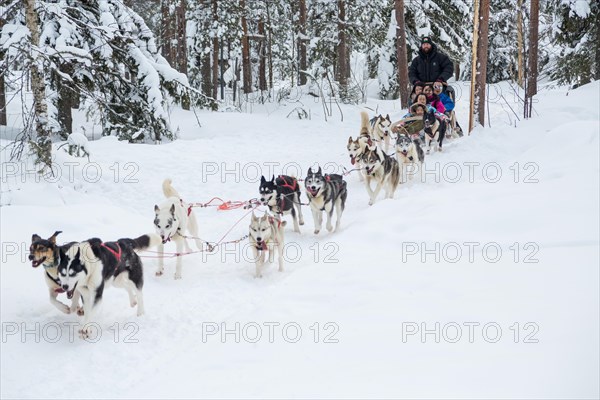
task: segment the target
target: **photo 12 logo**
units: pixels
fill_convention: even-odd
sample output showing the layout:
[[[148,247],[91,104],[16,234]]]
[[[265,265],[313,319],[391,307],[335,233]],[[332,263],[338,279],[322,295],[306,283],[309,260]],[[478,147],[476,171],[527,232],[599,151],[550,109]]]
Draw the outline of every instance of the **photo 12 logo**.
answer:
[[[302,325],[296,322],[291,321],[286,323],[274,322],[248,322],[244,323],[236,322],[202,322],[201,331],[202,344],[211,341],[218,341],[222,343],[273,343],[277,342],[288,343],[297,343],[302,340],[328,344],[339,343],[337,336],[340,329],[337,323],[333,322],[329,322],[323,323],[315,322],[310,325]]]
[[[407,343],[410,341],[425,343],[454,343],[463,342],[473,343],[478,342],[493,343],[497,343],[504,338],[504,340],[511,340],[515,343],[539,343],[539,339],[536,336],[539,331],[539,327],[537,323],[533,322],[528,322],[521,324],[518,322],[503,326],[496,322],[464,322],[460,323],[456,322],[447,322],[443,323],[437,322],[432,323],[422,322],[402,322],[402,343]]]
[[[72,343],[77,340],[81,340],[92,343],[97,343],[104,337],[116,343],[139,343],[139,339],[136,337],[139,331],[139,325],[134,322],[128,322],[121,324],[117,322],[108,327],[104,327],[94,322],[82,326],[77,322],[61,322],[63,323],[51,322],[42,324],[38,322],[33,323],[21,322],[2,322],[2,343],[7,343],[11,341],[18,341],[22,343],[55,343],[65,341]],[[90,334],[86,337],[80,339],[79,332],[82,329],[86,329]]]

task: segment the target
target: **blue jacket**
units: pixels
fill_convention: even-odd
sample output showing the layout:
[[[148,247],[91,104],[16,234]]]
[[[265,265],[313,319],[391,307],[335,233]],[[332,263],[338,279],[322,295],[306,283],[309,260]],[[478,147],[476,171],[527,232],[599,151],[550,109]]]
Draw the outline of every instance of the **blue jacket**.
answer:
[[[445,107],[446,111],[452,111],[455,105],[451,98],[448,95],[444,93],[440,93],[439,96],[440,99]]]

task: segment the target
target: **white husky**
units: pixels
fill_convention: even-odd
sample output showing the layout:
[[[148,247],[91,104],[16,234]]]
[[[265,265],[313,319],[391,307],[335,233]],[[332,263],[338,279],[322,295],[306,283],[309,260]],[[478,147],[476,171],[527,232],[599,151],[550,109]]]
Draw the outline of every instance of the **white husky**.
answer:
[[[284,226],[286,222],[277,217],[268,215],[266,211],[262,217],[256,217],[253,211],[249,231],[249,241],[253,251],[254,259],[256,263],[256,273],[255,277],[262,277],[262,273],[261,269],[265,263],[266,252],[269,251],[269,262],[273,262],[275,249],[277,249],[278,255],[279,272],[283,271]]]
[[[184,236],[188,233],[193,237],[199,250],[203,250],[203,241],[198,238],[198,227],[196,219],[192,209],[181,198],[177,192],[171,185],[171,179],[166,179],[163,183],[162,187],[164,195],[168,199],[159,206],[155,205],[155,215],[154,224],[157,232],[163,241],[158,245],[159,256],[159,265],[155,275],[160,276],[164,273],[164,244],[171,240],[175,241],[177,254],[182,254],[184,245],[187,253],[191,251],[186,239]],[[181,279],[182,275],[182,263],[181,256],[177,255],[175,279]]]

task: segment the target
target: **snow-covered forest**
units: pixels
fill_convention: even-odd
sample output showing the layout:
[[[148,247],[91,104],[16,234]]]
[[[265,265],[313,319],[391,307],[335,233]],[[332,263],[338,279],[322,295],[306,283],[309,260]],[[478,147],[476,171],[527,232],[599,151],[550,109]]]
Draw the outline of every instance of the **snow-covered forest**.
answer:
[[[600,2],[589,0],[3,0],[0,4],[0,318],[2,322],[0,398],[598,398],[600,394],[600,147]],[[74,259],[58,248],[98,237],[105,243],[157,233],[165,179],[171,179],[181,207],[198,220],[198,232],[187,237],[191,249],[179,250],[170,236],[163,238],[165,271],[161,276],[158,247],[137,252],[143,264],[144,315],[137,316],[133,295],[108,283],[94,314],[92,334],[82,334],[86,302],[78,310],[56,272]],[[278,217],[269,204],[259,204],[261,179],[281,175],[297,178],[304,223],[295,230],[291,214],[280,216],[285,248],[281,272],[276,259],[266,265],[260,278],[250,250],[267,251],[253,241],[252,215]],[[410,69],[428,41],[453,64],[448,79],[433,79],[455,108],[439,111],[424,103],[420,117]],[[318,228],[307,181],[309,170],[340,175],[348,192],[339,229]],[[400,171],[393,198],[371,197],[369,166],[350,151],[353,139]],[[407,176],[398,141],[403,132],[424,149],[424,161]],[[441,129],[444,150],[427,152],[428,129]],[[372,118],[367,141],[360,142],[362,111]],[[375,132],[389,120],[389,150]],[[39,242],[51,248],[38,264]],[[113,277],[123,267],[119,246]],[[411,117],[423,124],[410,134]],[[429,112],[438,125],[424,125]],[[193,238],[211,245],[196,248]],[[182,261],[182,276],[173,275]]]

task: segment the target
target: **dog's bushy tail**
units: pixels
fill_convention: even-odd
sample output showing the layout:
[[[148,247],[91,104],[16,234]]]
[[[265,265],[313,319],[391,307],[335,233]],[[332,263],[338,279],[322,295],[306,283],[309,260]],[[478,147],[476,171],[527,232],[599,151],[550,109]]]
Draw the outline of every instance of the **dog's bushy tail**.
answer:
[[[172,187],[172,180],[168,178],[163,181],[162,187],[163,191],[163,192],[166,198],[173,197],[181,198],[177,191]]]
[[[137,238],[133,239],[133,248],[136,250],[143,250],[154,247],[162,243],[162,241],[159,235],[154,233],[148,233]]]
[[[360,134],[366,134],[370,136],[371,135],[370,128],[370,123],[368,113],[365,111],[361,111],[361,125]]]

